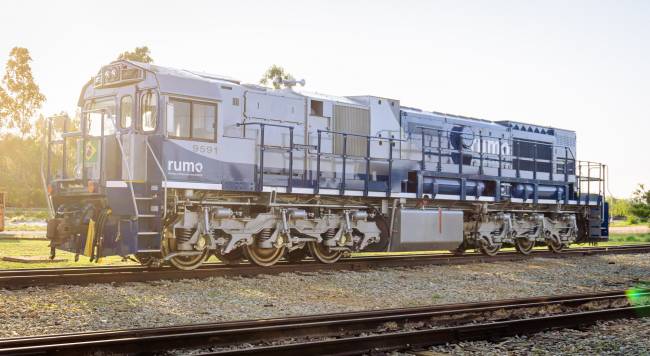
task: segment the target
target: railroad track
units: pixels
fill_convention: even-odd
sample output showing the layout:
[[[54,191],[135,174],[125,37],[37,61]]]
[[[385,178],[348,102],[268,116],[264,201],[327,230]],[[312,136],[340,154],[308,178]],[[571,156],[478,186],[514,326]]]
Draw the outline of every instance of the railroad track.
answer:
[[[207,354],[221,355],[348,354],[352,355],[378,351],[421,348],[428,346],[466,340],[492,339],[533,333],[549,329],[583,326],[601,320],[639,317],[650,313],[650,289],[620,290],[587,294],[503,300],[475,303],[436,305],[432,306],[342,313],[272,319],[174,326],[154,328],[116,330],[0,339],[0,354],[43,355],[73,355],[97,352],[127,354],[145,351],[149,353],[175,351],[181,354],[191,348]]]
[[[380,267],[403,267],[433,265],[443,265],[511,261],[518,261],[533,257],[558,258],[603,254],[629,254],[650,252],[650,244],[603,247],[573,248],[558,254],[543,250],[535,250],[528,256],[512,252],[503,252],[491,257],[475,253],[458,256],[450,254],[422,254],[364,257],[351,257],[330,265],[317,263],[310,260],[294,264],[280,263],[271,267],[260,267],[249,264],[233,265],[216,264],[206,264],[193,271],[182,271],[167,267],[157,269],[138,266],[78,267],[64,268],[18,269],[0,271],[0,288],[14,289],[32,286],[63,285],[82,285],[94,283],[113,283],[140,282],[160,280],[173,280],[227,276],[251,276],[263,274],[275,274],[291,272],[312,272],[326,270],[359,270]]]

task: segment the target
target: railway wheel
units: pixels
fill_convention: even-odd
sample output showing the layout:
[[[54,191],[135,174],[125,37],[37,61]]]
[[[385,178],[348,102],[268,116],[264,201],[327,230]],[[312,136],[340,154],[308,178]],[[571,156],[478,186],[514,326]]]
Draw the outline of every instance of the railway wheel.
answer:
[[[176,268],[182,270],[193,270],[199,267],[209,256],[209,251],[207,248],[208,241],[206,236],[200,236],[198,244],[201,249],[195,252],[199,252],[198,254],[189,256],[174,256],[169,259],[170,264]],[[175,241],[172,233],[170,229],[165,229],[165,238],[162,245],[163,256],[167,256],[176,252],[176,245],[171,241]]]
[[[283,246],[279,248],[274,246],[269,248],[260,247],[255,241],[253,244],[244,246],[244,253],[247,259],[258,266],[267,267],[271,266],[275,264],[284,256],[286,248]]]
[[[479,247],[479,251],[483,254],[489,256],[495,256],[501,248],[501,244],[493,244],[491,245],[486,242],[481,242]]]
[[[169,260],[172,265],[177,268],[183,270],[193,270],[199,267],[207,259],[208,255],[208,249],[204,249],[200,254],[191,256],[177,256],[173,257]]]
[[[529,255],[532,251],[534,247],[535,243],[535,241],[534,240],[530,240],[523,238],[518,238],[516,239],[515,240],[515,247],[518,252],[525,255]]]
[[[555,238],[552,238],[547,240],[547,246],[550,251],[555,253],[559,253],[563,251],[566,246]]]
[[[292,251],[288,252],[286,258],[288,262],[292,263],[296,263],[301,261],[305,259],[306,258],[308,253],[307,248],[303,247],[303,248],[296,249]]]
[[[216,253],[215,251],[215,256],[223,263],[227,265],[235,265],[240,264],[243,260],[245,258],[244,253],[242,248],[238,248],[226,254],[222,254],[218,249]]]
[[[329,264],[337,262],[343,255],[343,251],[333,251],[328,247],[322,244],[315,242],[308,242],[308,246],[310,253],[314,259],[322,263]]]

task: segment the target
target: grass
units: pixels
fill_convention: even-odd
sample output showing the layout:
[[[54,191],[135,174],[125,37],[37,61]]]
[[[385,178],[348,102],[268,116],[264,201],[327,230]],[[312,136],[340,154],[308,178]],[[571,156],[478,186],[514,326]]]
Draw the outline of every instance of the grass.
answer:
[[[0,260],[0,269],[36,268],[75,267],[106,265],[120,265],[133,264],[133,262],[122,262],[121,257],[117,256],[113,256],[104,258],[101,263],[88,262],[89,258],[85,256],[80,256],[78,262],[74,262],[74,253],[57,250],[56,257],[67,259],[67,262],[41,263],[27,263],[9,262]],[[0,256],[38,256],[47,258],[50,252],[49,241],[37,240],[18,240],[0,239]]]
[[[18,224],[7,224],[5,227],[5,231],[46,231],[46,225],[38,225],[25,223],[22,223]]]
[[[32,221],[36,220],[39,221],[43,221],[48,218],[48,214],[47,210],[17,209],[19,208],[13,209],[8,208],[5,213],[7,221]]]
[[[634,223],[629,220],[617,220],[615,221],[611,221],[610,223],[610,227],[620,227],[639,226],[650,226],[650,222],[636,222]]]
[[[620,242],[628,243],[632,243],[636,242],[645,243],[650,242],[650,234],[618,234],[614,235],[610,235],[610,242],[615,242],[622,243]]]

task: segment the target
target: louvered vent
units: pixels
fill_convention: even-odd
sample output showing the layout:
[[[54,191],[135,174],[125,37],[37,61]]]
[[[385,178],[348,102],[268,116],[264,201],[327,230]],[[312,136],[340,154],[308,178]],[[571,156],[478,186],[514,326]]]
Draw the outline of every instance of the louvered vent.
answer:
[[[335,105],[334,112],[334,131],[362,135],[370,135],[370,115],[369,110],[360,108]],[[366,156],[367,146],[366,138],[356,137],[347,137],[347,155],[360,156]],[[343,154],[343,135],[336,135],[334,139],[334,154]]]

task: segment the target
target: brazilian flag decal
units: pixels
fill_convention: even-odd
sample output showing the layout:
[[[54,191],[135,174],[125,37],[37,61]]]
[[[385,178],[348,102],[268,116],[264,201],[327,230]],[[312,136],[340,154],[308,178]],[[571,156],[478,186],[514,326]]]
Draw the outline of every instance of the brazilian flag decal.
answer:
[[[88,140],[86,143],[84,150],[84,161],[87,163],[95,163],[97,162],[98,152],[99,140]]]

